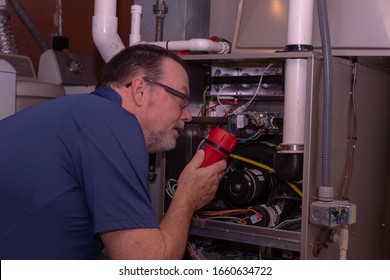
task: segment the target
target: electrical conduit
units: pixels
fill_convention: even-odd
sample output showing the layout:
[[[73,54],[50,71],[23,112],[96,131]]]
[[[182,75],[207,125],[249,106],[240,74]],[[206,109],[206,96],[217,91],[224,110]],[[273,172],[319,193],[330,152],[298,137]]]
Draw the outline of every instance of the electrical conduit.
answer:
[[[332,201],[334,196],[334,191],[330,181],[331,177],[330,165],[331,161],[331,139],[332,135],[331,131],[332,129],[331,125],[332,121],[333,81],[332,75],[333,75],[332,59],[330,35],[328,20],[326,0],[317,0],[320,31],[324,61],[324,80],[323,111],[323,135],[322,166],[322,184],[319,188],[318,193],[318,199],[322,201]]]

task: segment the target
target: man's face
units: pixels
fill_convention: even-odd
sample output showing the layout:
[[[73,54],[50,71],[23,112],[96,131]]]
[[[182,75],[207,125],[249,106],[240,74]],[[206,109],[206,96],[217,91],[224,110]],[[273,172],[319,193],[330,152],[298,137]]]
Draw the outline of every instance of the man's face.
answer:
[[[150,113],[148,117],[148,124],[145,130],[145,135],[148,152],[153,152],[170,150],[174,148],[177,140],[183,129],[186,122],[191,121],[192,117],[187,105],[183,99],[169,92],[172,89],[189,97],[189,92],[188,77],[186,72],[178,63],[170,59],[166,59],[163,66],[165,76],[156,82],[164,86],[160,86],[149,82],[150,85],[149,90],[152,95],[149,103]]]

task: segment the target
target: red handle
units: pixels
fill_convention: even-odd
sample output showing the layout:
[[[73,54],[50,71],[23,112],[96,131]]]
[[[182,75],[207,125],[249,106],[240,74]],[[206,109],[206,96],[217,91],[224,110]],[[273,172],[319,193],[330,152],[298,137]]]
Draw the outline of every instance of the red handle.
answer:
[[[204,161],[202,167],[208,166],[222,159],[226,159],[229,155],[234,149],[236,145],[237,141],[236,137],[232,135],[226,131],[222,129],[217,127],[210,131],[206,140],[205,141],[205,149],[204,147],[205,155]]]

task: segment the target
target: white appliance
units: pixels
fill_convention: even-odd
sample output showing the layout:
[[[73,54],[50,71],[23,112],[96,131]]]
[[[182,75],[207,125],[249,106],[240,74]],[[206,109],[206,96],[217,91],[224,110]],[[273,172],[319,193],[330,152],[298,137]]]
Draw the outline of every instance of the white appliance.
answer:
[[[31,61],[27,56],[16,54],[8,54],[0,53],[0,60],[5,61],[8,65],[12,66],[16,74],[14,81],[15,89],[12,94],[14,97],[14,104],[9,103],[5,105],[11,114],[52,99],[66,95],[63,86],[50,83],[42,82],[38,81]],[[1,82],[2,86],[3,88],[3,82]],[[11,83],[8,80],[7,83]]]
[[[16,72],[14,68],[6,61],[0,58],[0,83],[2,88],[0,95],[0,120],[10,115],[15,113],[16,85]]]
[[[40,81],[64,86],[66,95],[84,93],[88,93],[94,90],[98,81],[99,63],[97,59],[93,57],[85,55],[73,54],[65,49],[61,51],[57,51],[50,49],[42,53],[39,60],[38,79]]]

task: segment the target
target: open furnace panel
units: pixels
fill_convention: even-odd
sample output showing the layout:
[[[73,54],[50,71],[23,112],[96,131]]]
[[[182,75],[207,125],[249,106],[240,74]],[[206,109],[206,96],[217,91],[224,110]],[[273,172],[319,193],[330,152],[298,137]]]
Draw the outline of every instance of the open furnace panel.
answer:
[[[213,59],[201,59],[209,56],[199,55],[191,56],[197,59],[186,58],[189,68],[191,95],[190,109],[194,119],[186,127],[185,133],[178,142],[176,149],[165,154],[165,210],[175,190],[177,178],[186,164],[203,144],[204,139],[212,128],[219,126],[237,137],[237,146],[229,158],[226,173],[220,184],[216,198],[207,206],[195,213],[191,227],[188,250],[194,256],[206,259],[224,259],[235,258],[260,259],[264,258],[289,259],[296,259],[300,257],[302,214],[302,182],[289,182],[280,177],[273,168],[273,161],[283,137],[284,91],[284,70],[285,58],[280,54],[274,54],[274,57],[256,57],[248,59],[221,59],[217,56]]]
[[[321,81],[322,65],[320,55],[314,52],[210,55],[191,55],[185,58],[189,66],[191,96],[189,105],[193,118],[192,122],[188,124],[175,149],[157,157],[157,186],[152,186],[152,200],[157,201],[156,209],[160,218],[164,215],[176,187],[176,181],[184,167],[203,143],[208,131],[217,126],[223,128],[238,138],[238,145],[229,158],[226,172],[214,201],[196,213],[191,224],[188,251],[194,258],[215,259],[304,259],[318,258],[317,244],[322,245],[318,238],[322,236],[323,228],[309,223],[309,209],[317,194],[317,187],[320,183],[321,125]],[[284,109],[284,67],[287,59],[307,59],[307,85],[305,119],[304,151],[301,180],[288,181],[274,171],[273,161],[283,137]],[[350,64],[339,63],[334,65],[339,80],[334,87],[348,93],[350,82],[344,77],[350,77]],[[337,256],[337,250],[325,250]],[[338,168],[337,181],[343,168]],[[160,186],[165,186],[160,193],[156,191]],[[340,159],[340,165],[344,164],[344,159]],[[345,145],[337,140],[344,149]],[[337,137],[345,137],[339,133]]]

